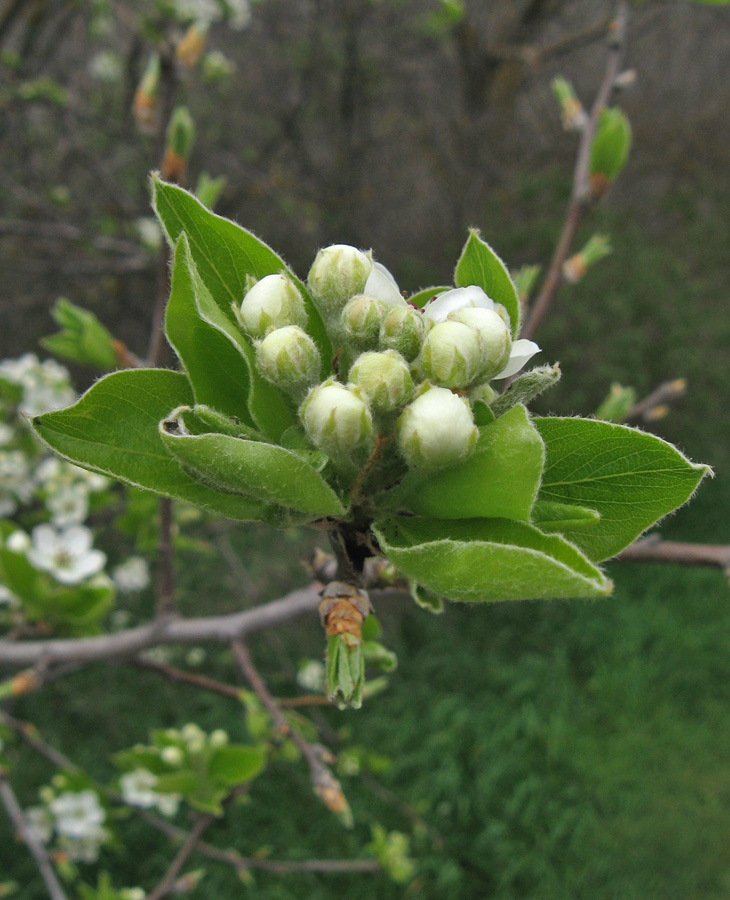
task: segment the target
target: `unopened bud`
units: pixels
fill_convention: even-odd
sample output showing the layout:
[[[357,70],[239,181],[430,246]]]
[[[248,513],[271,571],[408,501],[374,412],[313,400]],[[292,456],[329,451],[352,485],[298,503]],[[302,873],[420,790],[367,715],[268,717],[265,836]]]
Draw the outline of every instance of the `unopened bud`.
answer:
[[[154,54],[150,59],[135,94],[133,104],[133,114],[138,127],[145,133],[153,133],[156,119],[160,77],[160,55]]]
[[[381,324],[386,312],[386,307],[381,301],[360,293],[349,300],[342,311],[341,320],[345,340],[359,350],[374,349],[378,344]]]
[[[408,305],[393,306],[389,309],[381,325],[379,343],[382,348],[395,350],[409,362],[413,361],[421,351],[425,330],[423,316],[421,312]]]
[[[468,401],[442,387],[429,387],[408,406],[398,420],[396,427],[398,444],[401,452],[409,465],[414,467],[433,468],[453,465],[465,459],[474,448],[478,435]]]
[[[161,174],[163,179],[178,183],[182,181],[195,138],[195,126],[188,108],[180,106],[173,111],[167,130],[165,152],[161,168]]]
[[[620,173],[626,162],[630,151],[632,136],[631,126],[627,117],[619,108],[608,108],[602,110],[597,131],[591,145],[589,170],[591,191],[594,199],[600,199]]]
[[[595,418],[605,421],[620,423],[624,421],[636,404],[637,396],[634,387],[625,387],[617,383],[613,383],[608,395],[600,405],[594,414]]]
[[[488,382],[483,383],[475,386],[470,389],[467,396],[472,403],[480,402],[485,404],[488,406],[495,400],[498,395]]]
[[[337,315],[343,308],[349,299],[355,295],[362,293],[373,266],[371,255],[348,245],[332,245],[319,251],[309,272],[308,283],[314,299],[321,311],[329,316]]]
[[[514,283],[521,303],[525,304],[529,298],[536,281],[542,268],[538,265],[524,265],[514,275]]]
[[[207,23],[201,22],[191,24],[186,33],[177,45],[176,52],[176,57],[179,62],[187,71],[192,72],[195,68],[203,52],[207,35],[208,27]]]
[[[454,321],[447,321],[434,325],[425,338],[420,359],[420,364],[425,377],[440,387],[451,388],[465,388],[477,378],[481,371],[483,352],[481,339],[477,331],[468,325]]]
[[[328,380],[311,391],[302,405],[300,415],[306,432],[316,446],[333,458],[346,458],[355,451],[368,444],[372,434],[372,416],[358,388],[345,386],[333,380]]]
[[[509,327],[498,311],[475,307],[468,307],[449,315],[449,321],[459,322],[474,329],[482,340],[483,350],[479,375],[485,379],[489,379],[504,369],[509,359],[512,342]]]
[[[580,131],[584,128],[588,121],[588,117],[570,82],[562,77],[556,77],[551,83],[552,90],[560,106],[563,127],[567,130]]]
[[[575,283],[582,279],[590,268],[603,258],[612,252],[609,239],[606,235],[594,235],[579,253],[575,254],[564,262],[562,270],[564,279],[571,283]]]
[[[391,412],[406,403],[412,394],[414,386],[407,362],[394,350],[387,350],[382,352],[367,352],[358,357],[350,370],[349,377],[350,382],[361,389],[362,393],[368,400],[372,409],[378,412]]]
[[[307,315],[304,302],[295,285],[287,276],[280,274],[274,274],[266,276],[253,284],[244,297],[237,317],[243,329],[253,338],[262,338],[270,331],[290,325],[305,326],[307,322]]]
[[[170,745],[163,748],[160,755],[163,762],[169,765],[176,767],[180,766],[184,760],[184,755],[182,751],[178,746]]]
[[[257,347],[256,356],[258,367],[266,379],[288,393],[300,395],[319,379],[321,360],[319,352],[312,338],[299,326],[290,325],[275,330],[269,333]]]

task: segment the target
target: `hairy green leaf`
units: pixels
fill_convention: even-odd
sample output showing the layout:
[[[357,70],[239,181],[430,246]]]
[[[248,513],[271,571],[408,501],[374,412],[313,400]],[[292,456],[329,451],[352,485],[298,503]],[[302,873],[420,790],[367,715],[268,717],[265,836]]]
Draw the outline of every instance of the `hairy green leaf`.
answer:
[[[512,336],[517,339],[520,328],[521,307],[517,291],[506,266],[489,245],[481,238],[477,229],[471,229],[467,240],[455,269],[454,282],[457,287],[464,287],[474,285],[480,286],[494,302],[504,305],[510,317]]]

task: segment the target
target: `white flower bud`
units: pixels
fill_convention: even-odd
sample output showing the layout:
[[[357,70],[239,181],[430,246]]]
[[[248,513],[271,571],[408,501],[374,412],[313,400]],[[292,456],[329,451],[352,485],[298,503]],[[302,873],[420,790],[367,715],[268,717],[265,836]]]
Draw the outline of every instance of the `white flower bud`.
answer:
[[[184,759],[184,756],[181,749],[176,746],[165,746],[161,752],[161,759],[167,764],[178,768],[182,763]]]
[[[381,324],[386,312],[386,307],[380,300],[363,294],[359,294],[349,299],[342,312],[341,321],[345,338],[351,345],[360,350],[373,349],[377,347]]]
[[[288,325],[306,326],[307,314],[303,299],[291,279],[282,274],[273,274],[264,277],[253,285],[244,296],[238,318],[245,331],[253,338],[262,338],[271,330]]]
[[[483,344],[483,354],[479,374],[486,379],[491,378],[503,369],[509,359],[511,347],[511,337],[509,328],[497,311],[478,307],[467,307],[449,315],[449,321],[455,321],[470,326],[479,334]]]
[[[351,297],[362,292],[373,267],[372,256],[347,245],[332,245],[319,251],[309,272],[308,282],[313,298],[322,312],[329,316],[337,315]]]
[[[211,747],[216,748],[222,747],[227,745],[229,741],[229,737],[226,731],[222,729],[215,729],[210,735],[209,742]]]
[[[368,443],[372,433],[372,418],[367,405],[362,398],[358,388],[346,387],[333,380],[329,380],[312,389],[300,409],[300,415],[306,432],[316,446],[332,457],[346,457],[354,451]]]
[[[349,379],[352,384],[360,388],[373,410],[380,412],[391,412],[406,403],[412,394],[414,385],[407,363],[398,353],[392,350],[388,350],[381,352],[367,352],[358,357],[350,370]]]
[[[429,386],[404,411],[398,420],[396,427],[397,438],[400,451],[410,466],[432,468],[453,465],[465,459],[474,448],[478,435],[468,401],[443,388]]]
[[[402,355],[408,362],[412,362],[420,353],[423,342],[425,327],[422,313],[409,305],[393,306],[389,309],[381,325],[380,338],[380,344],[382,348],[393,349]]]
[[[6,548],[12,552],[22,554],[27,552],[31,546],[31,539],[26,533],[20,530],[16,530],[9,535],[6,541]]]
[[[420,364],[425,377],[437,385],[448,388],[465,388],[478,377],[482,365],[483,347],[478,332],[468,325],[453,321],[445,321],[434,326],[425,337],[420,359]]]
[[[301,328],[293,324],[270,332],[256,348],[256,355],[258,367],[265,378],[288,393],[301,393],[317,381],[319,377],[321,360],[319,352],[312,338]]]

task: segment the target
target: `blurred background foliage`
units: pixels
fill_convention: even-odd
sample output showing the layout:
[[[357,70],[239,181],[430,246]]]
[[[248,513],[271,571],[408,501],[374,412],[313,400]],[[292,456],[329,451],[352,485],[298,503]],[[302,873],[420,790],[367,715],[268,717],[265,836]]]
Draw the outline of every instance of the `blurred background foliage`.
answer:
[[[451,605],[440,619],[405,604],[379,610],[387,643],[400,657],[388,691],[355,715],[323,712],[328,729],[391,760],[381,772],[344,781],[358,823],[353,834],[338,830],[324,810],[295,799],[308,790],[305,773],[282,766],[280,779],[254,784],[251,803],[235,810],[242,854],[268,844],[276,857],[357,856],[375,821],[411,834],[417,874],[406,888],[378,876],[259,876],[245,889],[252,898],[388,897],[613,900],[717,900],[730,896],[730,688],[730,591],[718,572],[613,564],[616,595],[598,603],[522,604],[473,610]],[[584,102],[591,102],[603,69],[601,34],[613,6],[603,0],[438,3],[425,0],[259,0],[243,32],[213,26],[208,40],[234,66],[230,75],[210,85],[190,77],[178,86],[199,135],[189,164],[193,182],[201,170],[228,180],[216,208],[264,237],[303,275],[319,245],[337,241],[371,247],[406,289],[448,282],[467,227],[475,224],[512,268],[548,260],[568,197],[576,137],[562,131],[549,80],[558,72],[570,78]],[[666,379],[687,377],[689,390],[652,429],[718,472],[692,504],[662,527],[667,538],[727,543],[730,500],[728,423],[730,247],[730,80],[730,11],[687,3],[645,2],[632,10],[627,58],[638,82],[620,98],[634,129],[633,153],[621,178],[579,237],[578,247],[595,231],[610,234],[614,252],[577,285],[564,287],[538,337],[546,361],[561,360],[563,383],[535,406],[538,412],[590,414],[614,382],[634,385],[640,398]],[[159,155],[153,139],[138,133],[130,110],[151,40],[138,29],[139,4],[5,0],[0,6],[0,266],[2,273],[0,356],[17,355],[53,329],[48,310],[60,293],[91,310],[135,352],[144,353],[153,302],[156,255],[142,242],[136,220],[150,214],[145,176]],[[78,673],[15,705],[16,714],[36,722],[46,738],[99,777],[110,777],[109,751],[145,739],[149,729],[197,720],[207,730],[223,724],[235,738],[240,709],[226,701],[113,666]],[[244,526],[229,535],[244,570],[223,571],[216,554],[184,554],[180,562],[182,610],[224,611],[277,596],[307,579],[298,562],[313,538]],[[276,693],[288,692],[297,660],[321,653],[317,622],[260,637],[252,649]],[[107,866],[120,885],[163,873],[170,850],[130,824],[128,849],[112,855]],[[32,864],[0,818],[0,873],[23,884],[32,881]],[[26,766],[23,800],[29,802],[50,771],[35,759]],[[232,874],[211,867],[203,889],[210,896],[237,889]],[[224,657],[204,670],[233,682],[236,668]],[[145,595],[131,617],[148,615],[152,598]],[[104,52],[114,77],[99,77]]]

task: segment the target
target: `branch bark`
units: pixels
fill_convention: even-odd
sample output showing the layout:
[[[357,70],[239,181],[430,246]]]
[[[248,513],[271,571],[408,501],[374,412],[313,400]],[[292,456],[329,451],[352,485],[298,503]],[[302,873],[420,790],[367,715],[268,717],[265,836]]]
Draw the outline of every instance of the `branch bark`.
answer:
[[[592,107],[588,122],[582,133],[575,165],[572,192],[563,227],[546,276],[540,291],[532,306],[521,335],[524,339],[531,339],[542,322],[563,279],[562,268],[572,246],[577,230],[592,202],[588,175],[589,171],[591,145],[597,129],[601,112],[609,101],[622,62],[628,18],[628,3],[620,2],[609,32],[609,49],[604,76]]]
[[[45,849],[29,828],[22,810],[10,784],[4,776],[0,774],[0,800],[5,808],[15,829],[22,839],[35,861],[49,896],[52,900],[67,900],[66,895],[55,873]]]
[[[707,567],[720,568],[730,580],[730,546],[716,545],[691,544],[658,540],[648,538],[636,542],[621,552],[615,559],[624,562],[649,562],[698,567]]]

